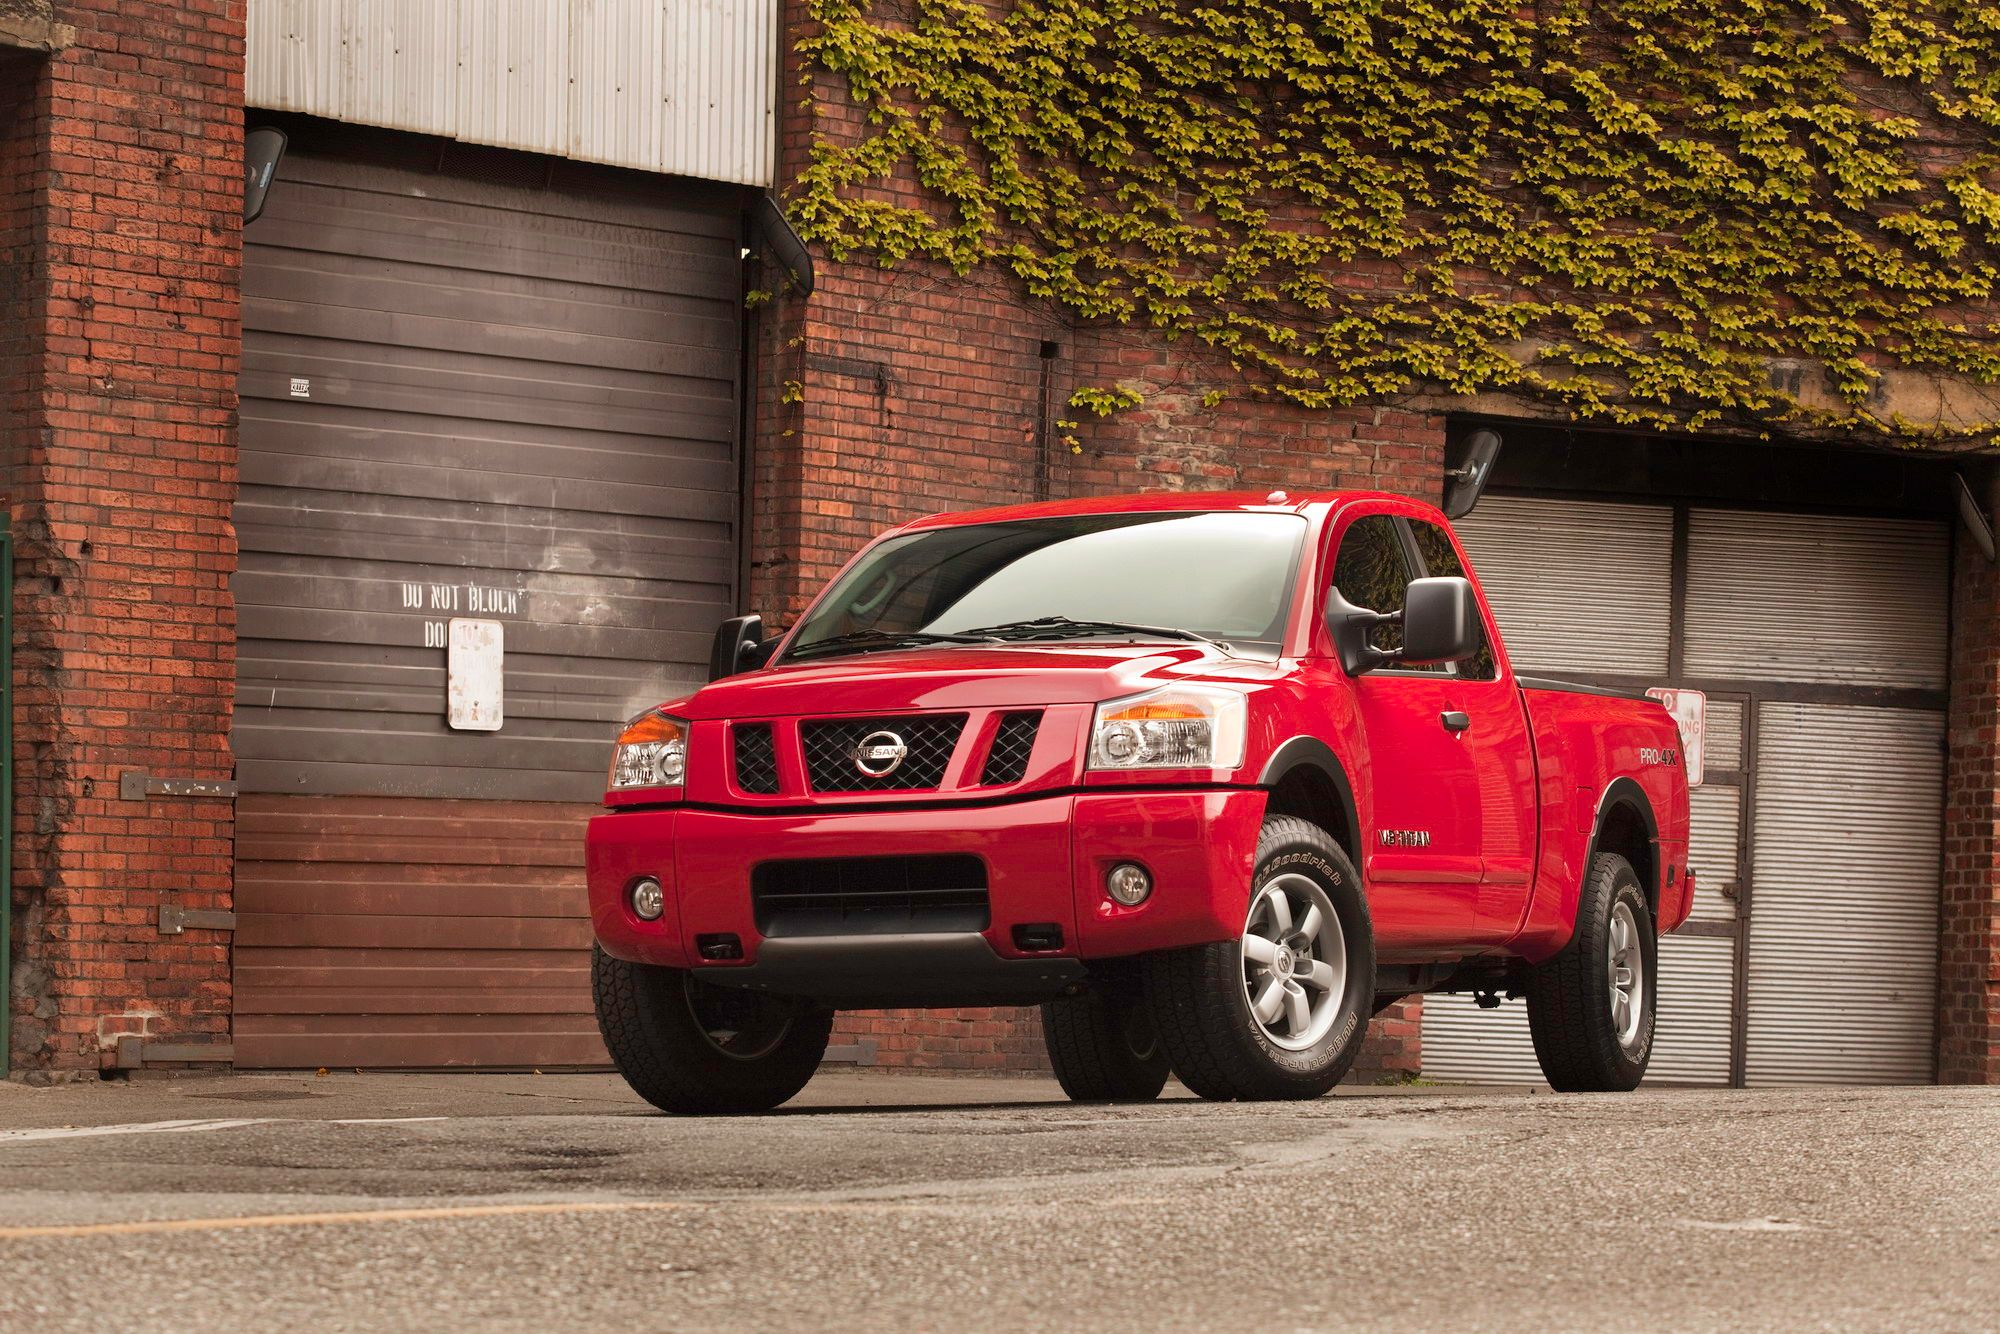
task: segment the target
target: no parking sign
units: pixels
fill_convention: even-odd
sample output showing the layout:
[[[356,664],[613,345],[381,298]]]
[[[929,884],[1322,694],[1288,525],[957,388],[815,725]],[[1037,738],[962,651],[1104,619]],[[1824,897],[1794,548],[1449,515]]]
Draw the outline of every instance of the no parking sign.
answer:
[[[1674,718],[1679,730],[1684,764],[1690,788],[1699,787],[1702,782],[1705,763],[1704,751],[1706,698],[1704,693],[1696,690],[1655,687],[1647,690],[1647,695],[1660,701]]]

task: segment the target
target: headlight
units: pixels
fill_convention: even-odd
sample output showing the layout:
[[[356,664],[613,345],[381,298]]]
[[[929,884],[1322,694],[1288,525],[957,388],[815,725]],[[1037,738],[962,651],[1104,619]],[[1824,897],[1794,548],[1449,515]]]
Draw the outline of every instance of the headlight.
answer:
[[[655,711],[649,711],[630,723],[617,739],[608,785],[612,790],[682,786],[685,776],[687,749],[687,723]]]
[[[1122,770],[1169,768],[1226,769],[1241,765],[1244,752],[1247,710],[1243,694],[1215,687],[1175,686],[1098,705],[1093,725],[1089,765],[1095,769]]]

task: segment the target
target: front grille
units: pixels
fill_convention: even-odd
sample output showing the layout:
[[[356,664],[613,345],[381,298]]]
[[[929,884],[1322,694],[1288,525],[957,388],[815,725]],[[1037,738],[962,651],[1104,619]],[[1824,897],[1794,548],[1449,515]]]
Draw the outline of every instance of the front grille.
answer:
[[[1002,785],[1020,782],[1024,778],[1041,717],[1040,712],[1009,713],[1002,718],[987,756],[981,775],[981,785]]]
[[[966,717],[962,714],[932,715],[910,717],[812,722],[801,725],[800,737],[812,789],[821,792],[885,791],[933,789],[940,785]],[[884,774],[872,775],[857,767],[856,752],[859,743],[880,733],[887,733],[906,747],[904,757]]]
[[[762,795],[777,794],[780,789],[772,726],[767,723],[738,724],[733,727],[735,776],[738,788],[747,793]]]
[[[775,861],[756,866],[752,874],[752,906],[757,929],[766,937],[983,931],[990,923],[985,864],[977,857],[964,854],[924,855]]]

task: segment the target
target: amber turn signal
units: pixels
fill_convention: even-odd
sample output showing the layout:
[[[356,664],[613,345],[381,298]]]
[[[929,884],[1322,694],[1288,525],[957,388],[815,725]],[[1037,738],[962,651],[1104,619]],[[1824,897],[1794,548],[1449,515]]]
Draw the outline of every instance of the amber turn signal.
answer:
[[[609,787],[614,790],[681,786],[685,778],[687,723],[655,711],[650,711],[631,722],[620,735],[616,744],[609,779]]]

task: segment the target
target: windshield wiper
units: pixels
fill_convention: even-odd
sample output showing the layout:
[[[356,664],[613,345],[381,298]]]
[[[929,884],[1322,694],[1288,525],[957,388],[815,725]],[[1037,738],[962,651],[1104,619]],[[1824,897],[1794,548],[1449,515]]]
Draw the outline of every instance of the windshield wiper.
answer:
[[[817,640],[790,650],[784,655],[788,661],[828,652],[862,652],[870,650],[944,643],[952,644],[993,643],[1001,642],[998,636],[984,632],[940,633],[919,631],[893,632],[871,629],[861,629]]]
[[[1057,615],[976,628],[965,633],[1004,639],[1040,639],[1123,634],[1207,643],[1226,649],[1231,647],[1222,641],[1185,629],[1109,621],[1079,620]]]

